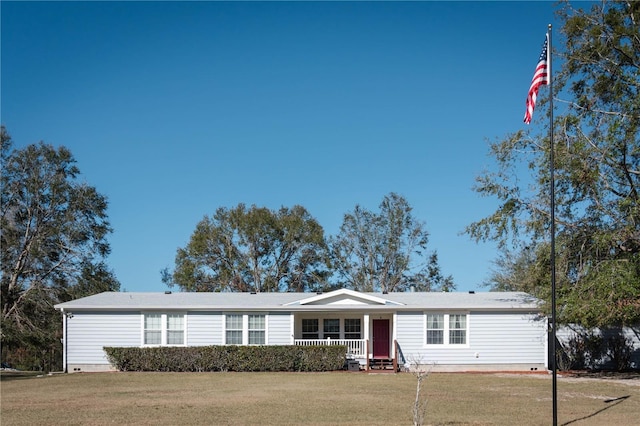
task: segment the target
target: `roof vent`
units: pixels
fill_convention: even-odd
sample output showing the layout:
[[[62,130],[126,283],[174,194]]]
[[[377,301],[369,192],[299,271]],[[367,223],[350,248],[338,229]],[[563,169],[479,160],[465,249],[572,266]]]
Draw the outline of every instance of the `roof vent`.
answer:
[[[471,294],[475,294],[475,291],[471,290],[467,293]]]
[[[170,291],[165,291],[164,294],[172,294],[172,292]]]

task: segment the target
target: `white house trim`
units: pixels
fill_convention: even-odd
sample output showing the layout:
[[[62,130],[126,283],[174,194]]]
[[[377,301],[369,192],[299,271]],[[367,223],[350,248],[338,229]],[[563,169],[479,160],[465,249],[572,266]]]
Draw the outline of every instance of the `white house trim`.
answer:
[[[455,348],[468,348],[470,345],[469,338],[470,340],[470,325],[471,317],[470,312],[462,311],[453,311],[449,312],[445,311],[428,311],[424,313],[424,321],[423,344],[425,349],[434,349],[446,347]],[[428,343],[427,330],[427,320],[429,314],[436,315],[443,315],[443,344]],[[460,344],[458,343],[450,343],[449,337],[451,332],[450,323],[450,319],[451,315],[465,315],[465,343]]]
[[[319,302],[333,300],[329,304],[348,305],[364,305],[371,304],[386,305],[390,300],[358,292],[348,289],[340,289],[332,292],[318,294],[315,296],[286,304],[287,306],[295,304],[302,305],[315,304]],[[401,304],[396,302],[390,302],[393,304]]]
[[[141,311],[140,315],[141,327],[140,346],[143,347],[166,346],[188,346],[188,334],[187,313],[183,311],[176,312],[172,311],[166,312],[153,310],[155,311]],[[149,344],[145,343],[145,316],[150,314],[160,315],[160,332],[161,342],[158,344]],[[183,335],[183,344],[172,344],[168,343],[168,333],[170,330],[167,323],[169,315],[177,315],[182,316],[182,321],[183,325],[182,329]]]

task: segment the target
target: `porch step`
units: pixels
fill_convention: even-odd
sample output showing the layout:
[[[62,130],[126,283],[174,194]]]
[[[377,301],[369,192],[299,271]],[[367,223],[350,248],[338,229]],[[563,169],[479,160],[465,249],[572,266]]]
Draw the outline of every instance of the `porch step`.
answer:
[[[393,359],[389,358],[373,358],[369,360],[369,369],[374,370],[384,370],[393,372],[394,368]]]

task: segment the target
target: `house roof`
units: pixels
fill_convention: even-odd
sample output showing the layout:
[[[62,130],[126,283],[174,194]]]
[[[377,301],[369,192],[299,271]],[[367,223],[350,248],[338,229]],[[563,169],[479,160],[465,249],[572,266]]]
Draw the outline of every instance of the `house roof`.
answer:
[[[190,292],[166,292],[162,293],[142,292],[106,292],[55,305],[56,309],[63,311],[101,311],[154,310],[187,310],[228,311],[233,310],[256,311],[382,311],[431,310],[538,310],[539,301],[526,293],[516,292],[478,292],[474,293],[444,292],[364,293],[343,289],[325,293],[242,293],[224,292],[220,293]]]

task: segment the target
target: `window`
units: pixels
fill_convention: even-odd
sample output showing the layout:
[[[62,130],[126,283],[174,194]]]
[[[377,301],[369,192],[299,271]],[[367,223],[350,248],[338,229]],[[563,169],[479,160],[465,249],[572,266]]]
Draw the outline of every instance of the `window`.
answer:
[[[427,314],[427,329],[426,334],[427,344],[444,344],[444,315],[440,314]]]
[[[167,314],[167,345],[184,345],[184,315],[176,314]]]
[[[143,345],[185,345],[186,316],[182,313],[172,313],[168,314],[160,313],[143,313]]]
[[[357,319],[344,319],[344,325],[345,339],[361,339],[361,322],[359,318]]]
[[[161,314],[144,314],[144,345],[160,345],[162,336],[162,325]]]
[[[302,318],[301,323],[302,327],[301,332],[301,339],[332,339],[336,340],[343,339],[362,339],[362,318],[347,318],[343,319],[339,318]]]
[[[323,337],[325,339],[329,338],[332,339],[340,339],[340,319],[324,319],[323,324],[324,325],[323,332],[324,330]]]
[[[318,339],[319,333],[318,335],[319,329],[319,323],[318,319],[302,319],[302,339]]]
[[[428,313],[426,316],[426,345],[467,345],[467,334],[468,330],[467,323],[467,314],[436,314]]]
[[[267,332],[266,328],[267,320],[265,314],[225,314],[225,344],[232,345],[262,345],[267,343]]]
[[[453,314],[449,316],[449,344],[466,344],[466,315],[460,314]]]
[[[265,344],[265,315],[248,315],[248,342],[250,345]]]
[[[241,345],[243,342],[243,315],[233,314],[226,314],[226,338],[225,343],[230,344]]]

